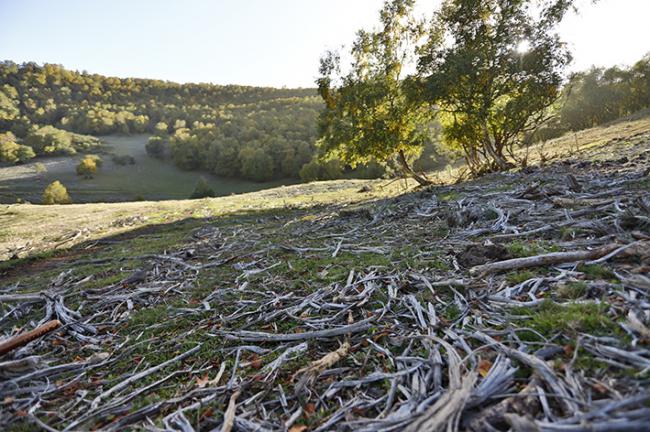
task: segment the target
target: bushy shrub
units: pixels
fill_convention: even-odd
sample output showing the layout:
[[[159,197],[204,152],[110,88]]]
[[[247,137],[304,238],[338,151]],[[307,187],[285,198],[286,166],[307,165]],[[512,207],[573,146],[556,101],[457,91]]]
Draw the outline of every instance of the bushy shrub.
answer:
[[[16,141],[16,137],[11,132],[0,134],[0,161],[12,163],[17,163],[24,162],[35,157],[35,154],[31,147],[19,144]]]
[[[113,155],[112,160],[116,165],[124,166],[129,165],[133,165],[136,163],[135,158],[129,155]]]
[[[196,199],[209,197],[213,197],[216,195],[214,190],[210,186],[205,178],[201,177],[197,183],[194,191],[190,197],[192,199]]]
[[[42,195],[43,203],[50,205],[53,204],[68,204],[72,202],[72,201],[64,185],[58,181],[54,181],[44,189],[43,196]]]
[[[146,146],[146,151],[149,156],[159,159],[164,159],[166,152],[166,142],[161,136],[157,136],[150,137]]]
[[[44,126],[30,131],[24,141],[24,143],[32,148],[36,154],[51,155],[72,155],[77,152],[73,146],[71,134],[66,131],[58,129],[52,126]]]
[[[331,180],[341,178],[343,174],[343,169],[339,160],[335,159],[323,162],[315,159],[304,165],[300,171],[300,178],[304,181]]]
[[[96,159],[87,155],[77,166],[76,169],[77,174],[85,177],[86,178],[92,178],[92,175],[96,173],[98,165]]]

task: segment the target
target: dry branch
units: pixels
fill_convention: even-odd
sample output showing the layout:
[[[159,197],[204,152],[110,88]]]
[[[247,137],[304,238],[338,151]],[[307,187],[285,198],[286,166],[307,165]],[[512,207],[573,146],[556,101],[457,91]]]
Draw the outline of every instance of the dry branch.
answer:
[[[240,391],[238,390],[231,395],[227,409],[224,414],[224,420],[221,432],[230,432],[233,427],[235,419],[236,403],[237,398],[239,397]]]
[[[480,276],[492,273],[517,269],[544,266],[595,259],[599,258],[618,248],[618,246],[614,245],[609,245],[594,250],[585,251],[557,252],[521,258],[517,258],[491,263],[475,266],[470,269],[470,274],[474,276]]]
[[[350,348],[350,343],[346,341],[336,350],[329,353],[317,360],[313,361],[310,365],[305,368],[298,370],[294,376],[301,376],[295,388],[295,393],[299,394],[303,388],[312,383],[318,376],[321,373],[326,369],[334,365],[347,355]]]
[[[19,347],[23,346],[36,339],[60,327],[62,323],[58,320],[51,320],[30,331],[14,336],[3,342],[0,342],[0,355],[6,354]]]
[[[223,332],[224,336],[229,339],[253,342],[287,342],[329,337],[344,335],[350,333],[356,333],[365,331],[372,327],[371,319],[367,319],[356,323],[331,329],[289,334],[277,334],[262,332],[247,331],[231,332]]]

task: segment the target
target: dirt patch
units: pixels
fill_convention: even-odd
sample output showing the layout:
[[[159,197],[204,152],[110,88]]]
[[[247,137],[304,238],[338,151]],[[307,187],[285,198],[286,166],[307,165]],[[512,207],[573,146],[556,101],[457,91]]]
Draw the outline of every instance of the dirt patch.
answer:
[[[467,268],[484,264],[490,262],[499,261],[512,258],[512,256],[504,246],[499,244],[490,244],[486,245],[480,244],[473,244],[466,247],[457,257],[458,263]]]

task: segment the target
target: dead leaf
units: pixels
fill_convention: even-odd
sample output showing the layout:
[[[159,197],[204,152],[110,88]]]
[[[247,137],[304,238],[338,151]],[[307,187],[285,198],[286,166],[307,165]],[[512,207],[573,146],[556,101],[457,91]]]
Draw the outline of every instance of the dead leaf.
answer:
[[[206,386],[209,382],[209,376],[207,372],[205,375],[196,379],[197,386],[200,388],[206,387]]]
[[[479,374],[483,377],[486,377],[489,371],[492,366],[492,364],[489,360],[485,359],[481,359],[483,360],[480,360],[478,366],[478,370]]]
[[[316,407],[314,403],[309,403],[305,405],[304,410],[304,412],[308,415],[306,416],[310,416],[314,414],[316,410]]]
[[[251,366],[255,369],[259,369],[262,367],[263,363],[261,359],[257,354],[253,354],[251,358]]]

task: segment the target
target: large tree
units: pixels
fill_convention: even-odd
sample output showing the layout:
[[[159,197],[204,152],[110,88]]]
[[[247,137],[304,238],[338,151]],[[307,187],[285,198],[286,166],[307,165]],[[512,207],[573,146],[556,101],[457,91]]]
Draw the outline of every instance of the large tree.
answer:
[[[558,98],[563,80],[563,71],[570,59],[570,54],[557,35],[556,27],[572,4],[571,0],[446,0],[434,17],[428,43],[421,53],[419,71],[424,78],[423,96],[438,108],[443,127],[443,136],[447,143],[463,151],[470,167],[474,172],[506,168],[519,159],[514,150],[525,135],[540,125],[546,118],[549,108]]]
[[[376,32],[359,31],[349,53],[352,60],[350,70],[341,71],[341,57],[339,53],[330,51],[321,60],[320,72],[321,76],[317,81],[319,93],[325,102],[325,107],[319,118],[320,146],[325,155],[334,155],[353,167],[376,160],[387,162],[395,159],[405,173],[423,184],[428,184],[427,179],[412,169],[408,161],[418,154],[427,138],[427,126],[432,111],[418,98],[409,97],[410,81],[405,80],[408,65],[414,59],[415,47],[423,37],[423,26],[412,17],[414,0],[387,0],[380,14],[381,26]]]

